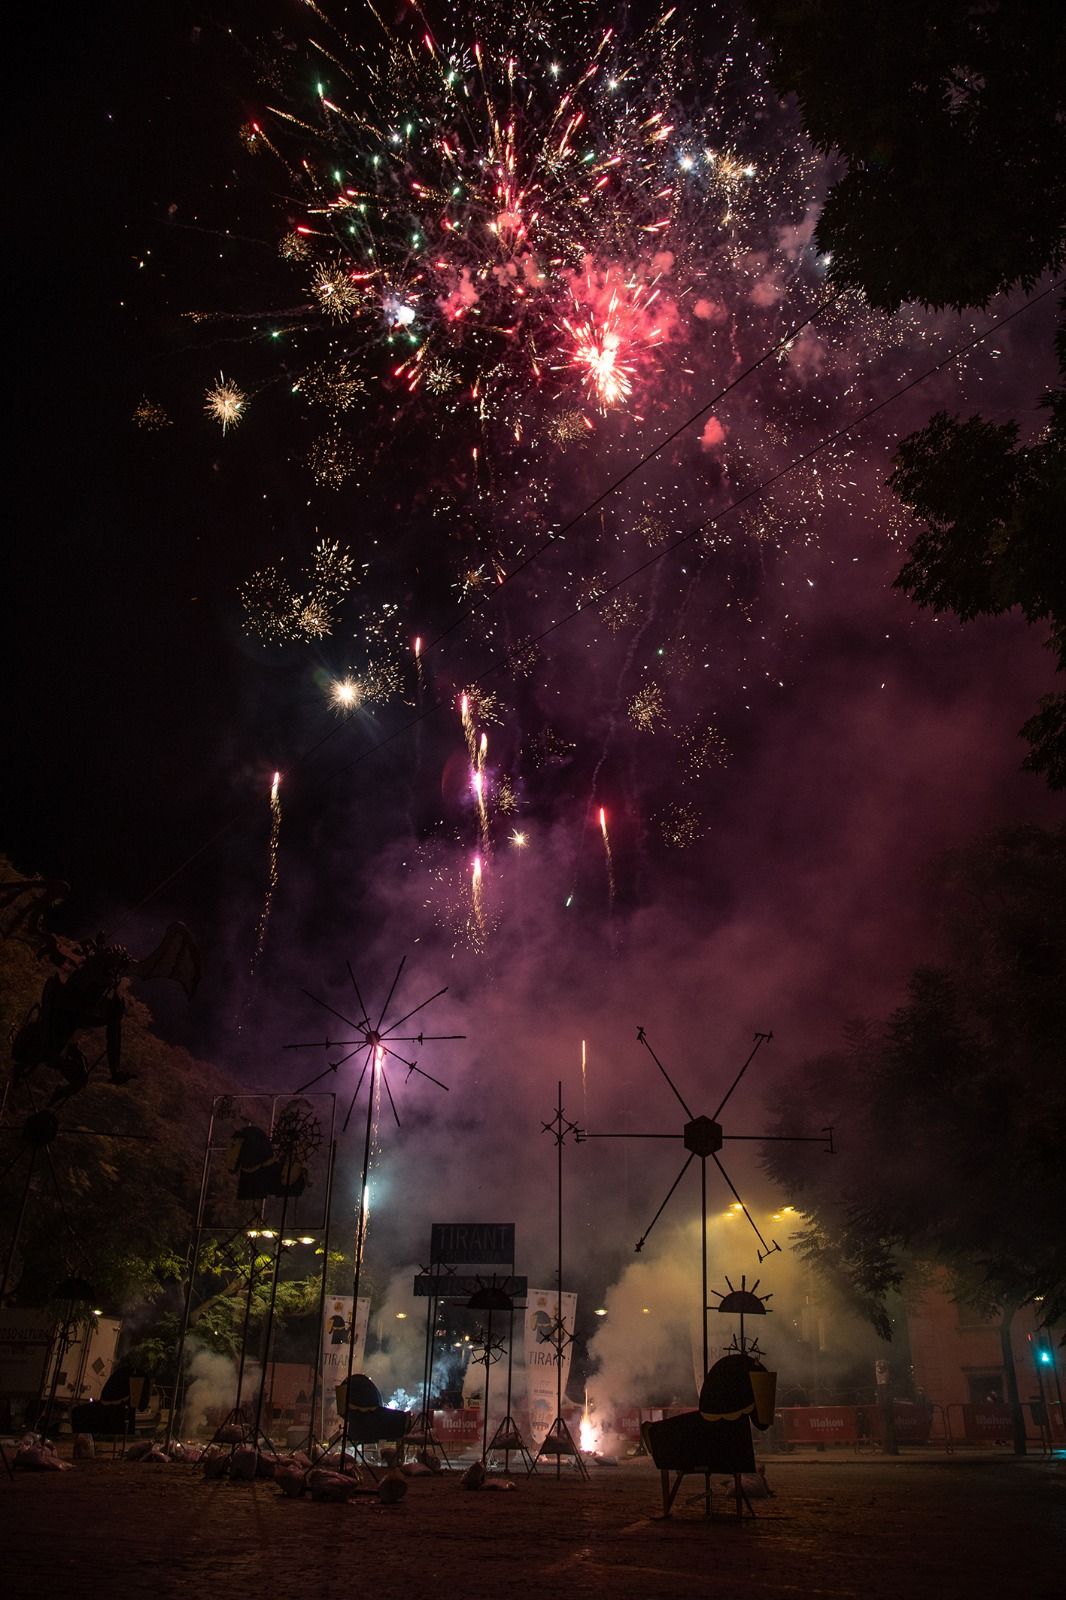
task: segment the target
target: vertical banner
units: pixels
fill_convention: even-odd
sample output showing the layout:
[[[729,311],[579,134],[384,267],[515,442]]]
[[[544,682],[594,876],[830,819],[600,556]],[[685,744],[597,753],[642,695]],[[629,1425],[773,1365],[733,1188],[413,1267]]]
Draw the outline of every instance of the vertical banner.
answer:
[[[42,1393],[55,1329],[55,1319],[52,1314],[41,1311],[5,1308],[0,1311],[0,1398],[34,1399]]]
[[[535,1448],[539,1446],[556,1416],[557,1404],[556,1347],[554,1343],[557,1321],[561,1317],[564,1333],[573,1338],[577,1293],[530,1289],[527,1295],[527,1306],[524,1316],[524,1340],[530,1432]],[[562,1353],[561,1368],[561,1385],[564,1402],[572,1355],[573,1344],[568,1342]]]
[[[326,1299],[323,1335],[322,1366],[321,1378],[323,1433],[333,1432],[339,1424],[335,1387],[347,1377],[351,1336],[353,1296],[349,1295],[332,1295]],[[360,1295],[356,1320],[352,1371],[357,1374],[363,1370],[369,1314],[369,1298]]]

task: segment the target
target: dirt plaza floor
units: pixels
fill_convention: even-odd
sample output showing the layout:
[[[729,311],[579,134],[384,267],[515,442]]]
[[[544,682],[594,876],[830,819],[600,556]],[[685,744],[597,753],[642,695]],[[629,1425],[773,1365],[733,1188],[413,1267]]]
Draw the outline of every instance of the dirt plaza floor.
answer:
[[[695,1498],[702,1480],[685,1479],[672,1520],[662,1522],[658,1475],[646,1461],[593,1469],[588,1484],[573,1476],[514,1477],[515,1492],[464,1491],[454,1477],[411,1480],[403,1503],[387,1508],[369,1496],[341,1506],[283,1499],[272,1484],[206,1483],[195,1467],[94,1460],[64,1473],[0,1475],[0,1594],[12,1599],[95,1595],[167,1597],[371,1597],[376,1600],[458,1593],[468,1600],[517,1595],[684,1597],[709,1594],[725,1600],[823,1597],[1060,1600],[1066,1595],[1066,1462],[957,1457],[772,1459],[766,1464],[774,1498],[755,1501],[756,1519],[736,1523],[720,1483],[709,1522]]]

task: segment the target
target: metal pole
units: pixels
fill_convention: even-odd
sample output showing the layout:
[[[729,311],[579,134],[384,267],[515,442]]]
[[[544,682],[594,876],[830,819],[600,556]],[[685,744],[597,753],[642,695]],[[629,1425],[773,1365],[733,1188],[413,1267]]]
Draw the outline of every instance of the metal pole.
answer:
[[[235,1420],[243,1422],[242,1411],[242,1393],[250,1315],[258,1251],[255,1238],[249,1237],[249,1248],[248,1282],[246,1292],[246,1301],[242,1328],[240,1357],[238,1369],[234,1413]]]
[[[703,1364],[701,1384],[709,1369],[709,1346],[707,1317],[708,1283],[706,1157],[702,1157],[701,1162],[702,1281],[702,1338]]]
[[[1058,1397],[1058,1412],[1060,1427],[1066,1427],[1066,1414],[1063,1407],[1063,1398],[1057,1363],[1051,1343],[1051,1335],[1049,1330],[1047,1334],[1047,1347],[1052,1356],[1051,1368],[1055,1383],[1056,1392]]]
[[[512,1379],[513,1373],[513,1346],[514,1308],[513,1298],[509,1314],[508,1343],[508,1359],[506,1399],[505,1463],[504,1468],[505,1474],[509,1472],[509,1457],[510,1451],[507,1445],[511,1432]],[[512,1278],[514,1275],[514,1263],[512,1259]]]
[[[432,1347],[435,1325],[435,1297],[431,1294],[427,1299],[426,1344],[424,1358],[422,1396],[422,1413],[423,1435],[428,1431],[429,1395],[429,1383],[432,1354]]]
[[[1034,1373],[1037,1380],[1040,1409],[1043,1421],[1040,1425],[1042,1446],[1046,1442],[1046,1447],[1049,1454],[1053,1451],[1053,1440],[1051,1432],[1051,1420],[1039,1357],[1039,1346],[1036,1346],[1034,1356]]]
[[[46,1405],[36,1431],[44,1436],[50,1424],[62,1365],[70,1342],[70,1335],[73,1324],[73,1299],[67,1301],[66,1313],[59,1327],[53,1372]]]
[[[1027,1453],[1025,1424],[1019,1395],[1017,1375],[1014,1359],[1011,1330],[1016,1311],[1016,1307],[1002,1308],[999,1329],[1002,1357],[1008,1400],[1011,1408],[1013,1448],[1015,1456],[1024,1457]]]
[[[197,1269],[202,1238],[205,1206],[216,1109],[219,1097],[213,1100],[205,1149],[198,1203],[193,1245],[189,1267],[189,1274],[177,1347],[174,1391],[164,1443],[168,1448],[174,1436],[176,1420],[179,1414],[179,1405],[183,1406],[185,1397],[183,1365],[184,1351],[190,1319],[194,1277]]]
[[[426,1363],[424,1368],[423,1411],[422,1419],[423,1427],[424,1450],[429,1451],[429,1437],[433,1432],[432,1382],[435,1357],[436,1324],[440,1302],[436,1290],[440,1263],[430,1259],[430,1270],[433,1280],[433,1292],[429,1298],[427,1314],[427,1340]]]
[[[378,1047],[375,1045],[368,1096],[368,1104],[355,1246],[351,1334],[348,1354],[346,1399],[341,1442],[341,1464],[343,1469],[349,1438],[349,1420],[351,1413],[349,1399],[353,1374],[364,1236],[364,1224],[375,1094],[379,1070]]]
[[[314,1371],[309,1419],[308,1450],[309,1456],[315,1444],[315,1416],[319,1395],[320,1370],[322,1362],[324,1330],[324,1318],[329,1266],[329,1253],[332,1188],[336,1150],[336,1141],[332,1139],[327,1172],[323,1240],[323,1255],[322,1278],[320,1291],[317,1340],[314,1363]]]
[[[253,1441],[257,1446],[260,1435],[268,1363],[270,1359],[275,1310],[284,1240],[289,1195],[286,1189],[283,1199],[277,1245],[263,1348],[261,1375],[253,1427]]]
[[[82,1351],[72,1396],[72,1404],[80,1401],[84,1379],[95,1323],[95,1319],[90,1312],[85,1318],[83,1324]]]
[[[556,1420],[556,1478],[561,1478],[561,1405],[562,1389],[563,1325],[561,1311],[563,1239],[563,1159],[561,1079],[557,1085],[557,1111],[559,1118],[559,1136],[557,1140],[557,1305],[556,1328],[556,1377],[557,1397]]]
[[[701,1389],[709,1368],[708,1309],[707,1213],[706,1166],[706,1157],[701,1157],[701,1245],[702,1287],[701,1308],[703,1366],[700,1384]],[[704,1498],[705,1514],[709,1517],[711,1508],[711,1498],[710,1475],[706,1473],[704,1484]],[[739,1487],[739,1477],[735,1480]],[[739,1510],[739,1496],[737,1504]]]
[[[38,1153],[38,1149],[35,1145],[31,1151],[25,1183],[23,1189],[18,1212],[6,1255],[0,1287],[0,1306],[6,1297],[11,1269],[19,1240],[26,1210]]]
[[[483,1440],[482,1465],[484,1466],[487,1459],[487,1443],[489,1412],[489,1384],[491,1364],[492,1334],[492,1312],[491,1307],[488,1312],[488,1316],[484,1350],[485,1360],[485,1373],[483,1393]]]

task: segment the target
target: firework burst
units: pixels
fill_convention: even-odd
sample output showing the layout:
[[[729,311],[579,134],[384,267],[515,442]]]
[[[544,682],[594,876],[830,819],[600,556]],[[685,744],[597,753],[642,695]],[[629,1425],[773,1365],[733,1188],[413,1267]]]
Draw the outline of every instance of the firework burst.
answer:
[[[220,424],[223,434],[229,429],[235,428],[243,418],[248,396],[232,381],[225,378],[224,374],[220,373],[217,382],[206,391],[204,399],[204,411],[207,416]]]
[[[240,594],[244,609],[246,631],[266,643],[273,642],[321,639],[333,631],[338,606],[357,581],[355,563],[349,552],[336,541],[323,540],[316,546],[310,563],[304,574],[305,586],[301,592],[296,591],[277,567],[269,567],[253,574],[241,588]]]
[[[643,732],[653,733],[662,722],[665,715],[665,709],[662,691],[656,683],[649,683],[637,692],[631,699],[628,706],[629,716],[636,727]]]
[[[487,765],[482,732],[492,727],[493,761],[522,775],[524,804],[549,803],[590,753],[578,726],[604,728],[604,759],[656,732],[656,782],[673,783],[680,801],[656,794],[639,848],[686,849],[705,831],[698,798],[730,760],[729,720],[752,678],[783,682],[782,651],[802,634],[789,590],[805,581],[796,553],[813,549],[838,510],[880,524],[882,475],[859,472],[850,442],[779,476],[870,393],[877,376],[909,369],[926,335],[914,314],[882,319],[851,295],[831,302],[812,234],[827,174],[772,88],[761,48],[735,13],[665,14],[644,32],[616,33],[576,0],[478,8],[476,39],[462,8],[441,0],[430,18],[415,4],[384,20],[372,6],[332,20],[318,4],[300,9],[310,32],[263,45],[263,95],[251,121],[257,205],[266,168],[276,163],[278,257],[264,256],[275,281],[264,297],[261,275],[228,330],[278,373],[256,381],[255,427],[273,405],[298,460],[359,530],[364,585],[351,672],[328,692],[340,713],[406,693],[422,709],[436,696],[459,707],[470,789],[432,900],[459,946],[484,950],[512,860],[499,819],[514,810],[515,784]],[[331,585],[310,569],[295,579],[265,561],[242,590],[248,631],[263,640],[316,642],[337,632],[353,568]],[[225,430],[243,420],[247,396],[221,374],[204,407]],[[471,681],[506,671],[506,707]],[[641,458],[688,416],[700,419],[651,460]],[[566,621],[581,655],[543,642]],[[570,519],[614,481],[592,518]],[[614,865],[604,818],[601,824],[612,898]],[[568,826],[582,829],[567,783]],[[775,606],[761,605],[772,572]]]
[[[132,413],[132,422],[143,431],[159,431],[172,425],[172,420],[163,407],[143,396]]]

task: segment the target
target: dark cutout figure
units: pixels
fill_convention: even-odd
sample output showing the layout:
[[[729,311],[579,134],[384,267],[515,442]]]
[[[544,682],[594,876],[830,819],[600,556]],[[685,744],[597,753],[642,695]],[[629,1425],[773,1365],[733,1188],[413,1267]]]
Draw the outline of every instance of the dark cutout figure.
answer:
[[[278,1151],[268,1135],[258,1127],[249,1124],[235,1130],[227,1154],[227,1167],[237,1174],[237,1198],[260,1200],[269,1197],[297,1197],[303,1194],[307,1183],[306,1165],[298,1151]]]
[[[663,1477],[663,1515],[668,1517],[685,1473],[726,1474],[734,1477],[737,1516],[741,1516],[741,1502],[748,1503],[741,1484],[741,1475],[756,1471],[751,1426],[766,1431],[773,1419],[773,1375],[754,1357],[737,1352],[724,1356],[708,1370],[699,1395],[699,1410],[644,1425],[645,1443]],[[669,1473],[677,1474],[672,1487],[668,1483]],[[756,1386],[763,1391],[762,1405]]]
[[[133,1075],[121,1069],[121,1026],[126,1007],[119,985],[127,978],[164,978],[179,983],[191,1000],[200,979],[200,957],[189,930],[181,923],[171,923],[156,949],[144,958],[136,959],[122,946],[108,944],[103,934],[82,943],[60,939],[43,927],[43,914],[67,893],[65,884],[40,880],[14,880],[0,884],[0,936],[20,939],[61,970],[46,979],[39,998],[11,1043],[15,1082],[20,1083],[40,1067],[58,1072],[64,1081],[53,1093],[50,1104],[59,1105],[86,1086],[92,1069],[74,1037],[83,1030],[103,1028],[105,1036],[104,1052],[112,1084],[128,1083]]]

